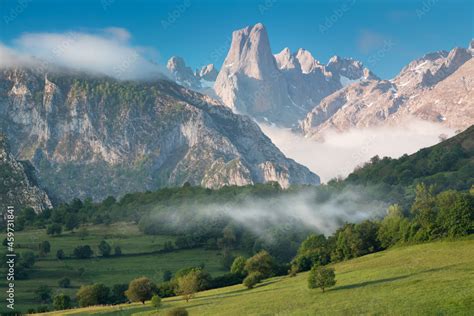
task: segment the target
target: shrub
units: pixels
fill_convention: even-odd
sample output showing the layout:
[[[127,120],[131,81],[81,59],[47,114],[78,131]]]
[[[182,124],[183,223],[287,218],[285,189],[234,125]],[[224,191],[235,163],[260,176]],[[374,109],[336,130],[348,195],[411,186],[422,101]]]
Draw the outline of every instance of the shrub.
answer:
[[[93,252],[90,246],[89,245],[86,245],[82,246],[78,246],[74,249],[73,253],[76,258],[80,259],[84,259],[89,258],[92,256]]]
[[[191,298],[193,298],[195,294],[199,289],[199,278],[198,271],[194,270],[192,270],[192,271],[182,276],[177,279],[177,294],[182,295],[184,299],[185,299],[187,303]]]
[[[62,231],[62,226],[60,224],[56,223],[52,224],[47,227],[47,234],[50,235],[54,236],[56,235],[60,235]]]
[[[243,281],[243,285],[250,289],[252,288],[257,284],[263,279],[263,275],[259,272],[251,272]]]
[[[258,272],[261,274],[262,278],[266,278],[272,276],[273,272],[274,264],[274,260],[267,251],[263,250],[247,260],[245,264],[245,271],[248,273]]]
[[[53,300],[53,305],[55,310],[63,310],[68,309],[72,307],[72,302],[70,296],[63,294],[59,294],[55,296]]]
[[[335,275],[335,269],[326,267],[323,266],[321,267],[314,265],[310,271],[308,278],[308,287],[311,289],[317,288],[321,288],[324,293],[326,288],[334,286],[336,284]]]
[[[49,303],[51,300],[51,295],[52,291],[48,286],[44,285],[40,285],[35,291],[36,296],[37,300],[41,302],[42,303]]]
[[[56,258],[60,260],[64,259],[65,258],[65,254],[63,250],[62,249],[58,249],[60,250],[57,250],[56,254]]]
[[[153,295],[151,299],[151,303],[153,307],[158,308],[161,306],[161,298],[157,295]]]
[[[92,285],[85,285],[81,286],[76,295],[78,302],[81,307],[92,306],[90,305],[107,304],[109,301],[109,297],[110,289],[103,284],[94,284]]]
[[[177,307],[172,309],[165,314],[168,316],[188,316],[189,314],[185,308],[179,307]]]
[[[234,274],[244,275],[245,273],[245,268],[246,258],[242,256],[239,256],[234,259],[234,260],[231,267],[230,272]]]
[[[58,282],[59,287],[63,288],[67,288],[70,287],[70,279],[65,277],[65,278],[60,279]]]
[[[98,247],[99,251],[103,257],[109,257],[111,253],[111,249],[112,249],[110,245],[104,240],[102,240],[99,245]]]

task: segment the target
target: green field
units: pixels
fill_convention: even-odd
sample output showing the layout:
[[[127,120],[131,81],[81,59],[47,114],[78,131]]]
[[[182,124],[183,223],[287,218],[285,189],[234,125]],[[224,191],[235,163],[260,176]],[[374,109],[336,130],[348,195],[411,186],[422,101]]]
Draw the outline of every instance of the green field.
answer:
[[[56,237],[47,236],[44,229],[16,232],[16,251],[20,253],[27,250],[31,250],[38,254],[38,243],[47,239],[51,244],[51,252],[45,257],[38,257],[34,266],[28,274],[28,279],[15,281],[16,293],[16,306],[21,310],[25,311],[30,308],[37,308],[39,304],[35,300],[34,292],[40,285],[45,284],[53,289],[53,293],[60,292],[74,296],[81,284],[100,283],[110,286],[120,283],[128,283],[133,279],[140,276],[146,276],[159,283],[165,270],[169,270],[173,273],[182,268],[204,265],[206,270],[210,272],[212,276],[218,276],[227,272],[221,265],[221,253],[216,250],[206,250],[201,248],[185,250],[177,250],[167,253],[159,253],[165,241],[174,241],[174,236],[151,236],[140,233],[136,225],[128,223],[118,223],[107,226],[103,225],[95,225],[86,227],[90,235],[82,239],[77,232],[73,233],[68,232]],[[68,257],[77,245],[89,245],[94,249],[94,254],[98,254],[97,245],[104,239],[113,246],[117,245],[121,247],[123,255],[119,257],[94,257],[90,259],[69,259],[59,260],[55,257],[57,249],[63,249]],[[71,279],[71,288],[63,289],[58,287],[58,281],[66,276]],[[84,269],[83,275],[79,271],[80,267]],[[2,292],[6,285],[2,283]]]
[[[337,285],[323,293],[319,290],[309,290],[306,285],[307,273],[301,273],[294,277],[280,277],[269,279],[250,291],[240,285],[198,293],[196,297],[187,303],[179,297],[164,299],[162,308],[156,311],[148,304],[126,304],[118,306],[95,307],[50,313],[50,315],[164,315],[170,308],[180,306],[185,307],[191,315],[358,315],[362,314],[377,315],[472,315],[474,308],[474,239],[451,242],[445,241],[397,248],[333,265],[336,270]]]

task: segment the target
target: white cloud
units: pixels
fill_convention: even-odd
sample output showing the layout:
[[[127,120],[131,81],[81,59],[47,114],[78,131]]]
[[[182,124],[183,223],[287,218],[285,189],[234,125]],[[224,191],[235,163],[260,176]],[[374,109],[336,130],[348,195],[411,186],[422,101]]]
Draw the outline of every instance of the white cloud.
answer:
[[[117,27],[109,27],[104,29],[104,32],[109,34],[114,38],[118,40],[123,42],[127,42],[131,37],[131,35],[129,31],[123,28]]]
[[[397,158],[405,154],[411,154],[422,148],[430,146],[439,142],[439,136],[443,134],[450,136],[454,135],[454,131],[441,125],[424,121],[413,120],[402,126],[356,129],[343,133],[330,132],[324,136],[325,142],[318,142],[293,133],[289,130],[265,125],[260,125],[263,131],[286,156],[306,166],[321,177],[321,181],[325,182],[337,176],[346,176],[354,170],[354,168],[368,161],[375,155]]]
[[[0,60],[0,67],[22,64],[36,63],[44,67],[52,65],[96,73],[101,73],[121,79],[139,79],[166,73],[164,69],[144,57],[143,53],[150,50],[132,46],[128,42],[131,36],[127,30],[115,27],[103,29],[99,34],[79,32],[53,33],[26,33],[13,41],[13,45],[9,47],[0,44],[0,56],[5,57]]]

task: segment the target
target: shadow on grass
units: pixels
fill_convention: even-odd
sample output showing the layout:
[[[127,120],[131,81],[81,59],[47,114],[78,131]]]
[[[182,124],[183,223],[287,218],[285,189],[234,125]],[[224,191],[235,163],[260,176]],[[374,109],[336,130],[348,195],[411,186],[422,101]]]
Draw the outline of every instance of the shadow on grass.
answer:
[[[373,285],[386,283],[404,279],[421,274],[435,272],[443,270],[459,265],[460,264],[452,264],[454,265],[449,265],[437,268],[435,268],[424,270],[414,273],[399,276],[395,277],[381,279],[369,281],[353,284],[346,285],[337,287],[333,289],[329,289],[329,291],[336,291],[341,290],[358,288]]]

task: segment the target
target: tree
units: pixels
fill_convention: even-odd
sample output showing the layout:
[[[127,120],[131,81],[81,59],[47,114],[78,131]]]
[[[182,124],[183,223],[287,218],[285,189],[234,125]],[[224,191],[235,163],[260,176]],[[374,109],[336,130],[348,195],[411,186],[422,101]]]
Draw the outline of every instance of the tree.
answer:
[[[162,278],[164,282],[170,281],[172,278],[172,272],[168,270],[165,270],[163,273],[163,274]]]
[[[324,235],[318,235],[312,234],[305,239],[302,243],[297,252],[296,256],[292,262],[292,266],[295,266],[297,270],[295,271],[305,271],[309,270],[314,264],[323,265],[327,264],[330,260],[330,248],[327,240]]]
[[[45,256],[49,253],[51,249],[51,245],[50,245],[49,241],[43,241],[38,245],[39,251],[41,256]]]
[[[80,225],[80,221],[78,215],[74,213],[67,215],[65,221],[65,226],[66,230],[72,231]]]
[[[114,251],[114,256],[121,256],[122,254],[121,247],[119,246],[115,246]]]
[[[56,295],[53,299],[53,305],[55,310],[61,310],[70,309],[72,306],[72,301],[70,297],[71,296],[66,295],[61,293],[61,294]]]
[[[44,285],[40,285],[35,291],[36,297],[41,303],[49,303],[51,300],[51,295],[52,291],[48,286]]]
[[[178,295],[182,295],[184,299],[185,299],[187,303],[191,298],[193,298],[195,294],[199,289],[199,278],[198,273],[196,270],[192,270],[192,271],[182,276],[177,279],[177,293]]]
[[[438,232],[438,234],[442,236],[455,237],[466,235],[474,228],[474,196],[464,193],[457,192],[453,190],[449,190],[441,193],[436,196],[436,205],[438,212],[436,221]]]
[[[201,267],[191,267],[189,268],[185,268],[180,270],[175,273],[175,278],[176,280],[188,274],[193,273],[194,273],[197,279],[198,285],[198,291],[200,291],[208,289],[211,283],[212,279],[211,275],[205,270]]]
[[[135,302],[141,302],[144,304],[146,300],[149,300],[157,289],[156,285],[149,279],[145,277],[141,277],[131,281],[127,290],[125,294],[130,301]]]
[[[311,289],[317,288],[321,288],[324,293],[326,288],[334,286],[336,284],[335,275],[335,271],[333,268],[329,268],[324,266],[318,266],[316,265],[311,268],[308,278],[308,287]]]
[[[257,284],[263,279],[263,275],[259,272],[258,271],[256,272],[251,272],[243,281],[243,285],[250,289],[252,288]]]
[[[229,270],[231,266],[233,263],[235,257],[229,252],[231,251],[225,250],[223,252],[222,260],[221,258],[221,263],[224,269]]]
[[[153,307],[158,308],[161,306],[161,299],[157,294],[153,295],[151,299],[151,303]]]
[[[112,287],[112,293],[111,302],[114,304],[124,303],[127,302],[127,297],[125,296],[125,292],[128,288],[128,284],[114,284]]]
[[[94,305],[103,304],[107,304],[109,300],[110,289],[103,284],[98,283],[100,284],[86,285],[81,286],[76,295],[76,297],[80,306],[83,307]]]
[[[246,272],[245,271],[246,258],[242,256],[239,256],[234,259],[234,260],[231,267],[230,272],[234,274],[245,275]]]
[[[53,224],[47,226],[47,234],[53,236],[60,235],[62,231],[62,227],[61,225],[57,223],[53,223]]]
[[[34,253],[31,251],[24,251],[26,252],[22,252],[20,257],[18,261],[19,261],[19,264],[26,268],[30,268],[35,264],[36,260]]]
[[[416,187],[415,192],[416,194],[414,203],[412,204],[411,211],[414,216],[416,221],[421,227],[421,233],[419,233],[417,239],[423,240],[427,240],[432,230],[435,223],[435,219],[436,215],[435,206],[436,201],[433,194],[434,188],[432,187],[428,187],[423,183],[419,183]]]
[[[111,246],[104,240],[102,240],[99,245],[98,247],[100,252],[102,256],[107,257],[109,257],[111,253]]]
[[[90,246],[89,245],[86,245],[82,246],[78,246],[74,249],[73,253],[76,258],[80,259],[84,259],[89,258],[92,256],[93,252]]]
[[[60,250],[57,250],[56,254],[56,258],[60,260],[64,259],[65,258],[65,254],[63,250],[62,249],[58,249]]]
[[[58,282],[59,287],[63,288],[67,288],[70,287],[71,282],[69,278],[63,277],[65,278],[60,279]]]
[[[272,276],[273,272],[274,264],[274,260],[266,250],[262,250],[246,261],[245,266],[245,271],[248,273],[257,272],[261,273],[263,279]]]
[[[380,242],[382,248],[387,248],[399,242],[402,238],[401,231],[400,232],[402,222],[404,220],[402,208],[397,204],[389,206],[387,215],[383,219],[380,224],[377,234],[377,237]]]

